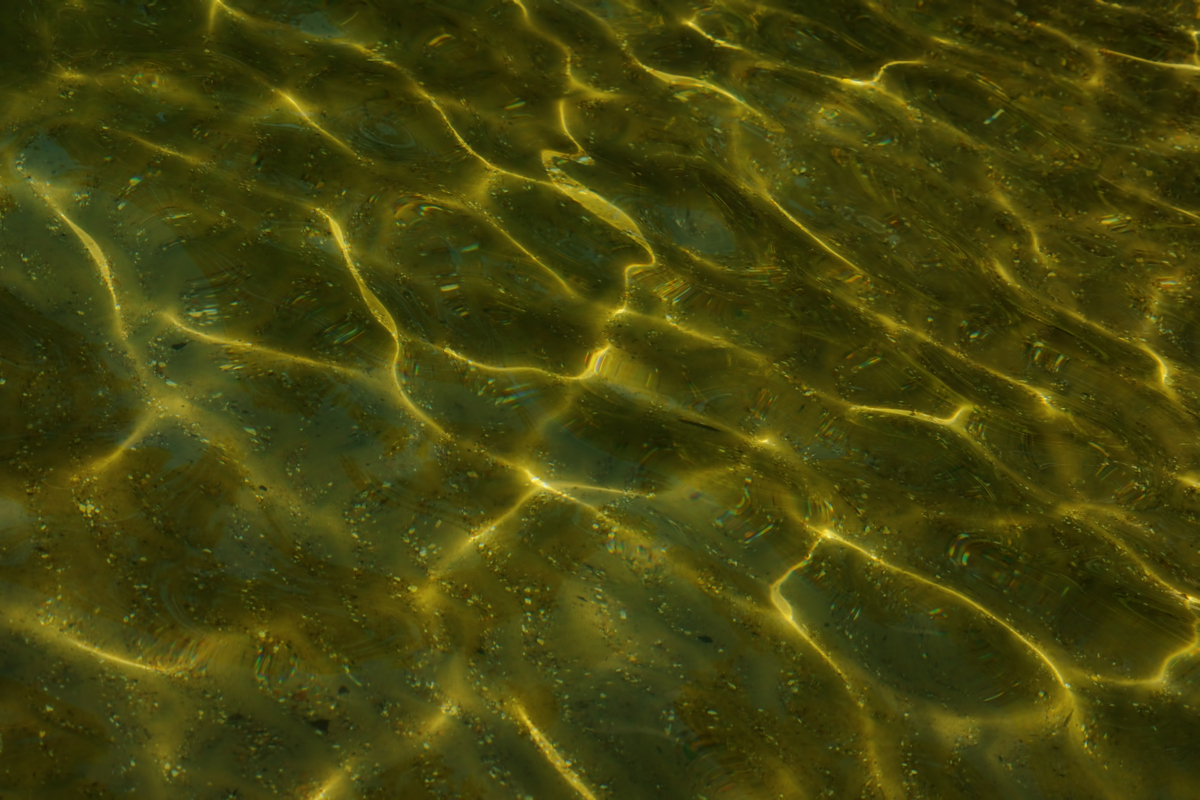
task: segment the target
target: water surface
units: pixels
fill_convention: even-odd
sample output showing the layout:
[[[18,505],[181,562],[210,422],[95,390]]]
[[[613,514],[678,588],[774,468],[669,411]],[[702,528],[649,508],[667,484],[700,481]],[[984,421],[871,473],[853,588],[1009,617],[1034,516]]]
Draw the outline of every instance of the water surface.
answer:
[[[1194,2],[1066,2],[553,0],[423,2],[271,0],[12,0],[0,27],[0,797],[186,798],[1182,798],[1200,795],[1200,496],[1200,314],[1200,58]]]

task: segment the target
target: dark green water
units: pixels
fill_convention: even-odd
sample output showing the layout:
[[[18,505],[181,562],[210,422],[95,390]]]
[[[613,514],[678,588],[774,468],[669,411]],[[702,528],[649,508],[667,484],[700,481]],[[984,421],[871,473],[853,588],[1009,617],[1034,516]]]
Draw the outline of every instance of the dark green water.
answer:
[[[1187,798],[1200,796],[1200,310],[1200,9],[1195,2],[725,2],[185,0],[8,0],[0,31],[0,798],[954,798]]]

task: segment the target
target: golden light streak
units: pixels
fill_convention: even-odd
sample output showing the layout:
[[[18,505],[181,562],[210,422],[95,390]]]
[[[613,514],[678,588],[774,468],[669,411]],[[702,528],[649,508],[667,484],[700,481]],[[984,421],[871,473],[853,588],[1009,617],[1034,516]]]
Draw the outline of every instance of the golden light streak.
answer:
[[[721,47],[734,50],[740,52],[750,52],[741,46],[733,44],[717,38],[707,33],[695,23],[695,17],[691,20],[685,21],[684,25],[693,30],[706,39]]]
[[[842,680],[845,687],[860,708],[864,706],[864,700],[851,679],[830,653],[818,645],[796,618],[795,611],[783,595],[781,587],[794,572],[807,566],[822,540],[818,538],[804,559],[796,563],[785,571],[782,576],[770,584],[770,597],[777,611],[782,618],[826,663]]]
[[[1200,66],[1189,64],[1165,62],[1156,61],[1105,48],[1099,48],[1099,52],[1105,54],[1114,56],[1158,67],[1170,69],[1176,69],[1188,71],[1200,72]]]
[[[84,643],[73,638],[64,633],[60,632],[54,638],[64,640],[72,646],[102,661],[109,662],[130,669],[148,672],[165,676],[170,676],[182,671],[178,669],[164,669],[154,665],[132,660],[106,651],[100,648]]]
[[[44,195],[39,195],[62,221],[66,223],[82,244],[96,267],[109,294],[113,310],[115,331],[119,340],[124,343],[128,344],[128,336],[110,262],[95,239],[68,217],[53,199]]]
[[[317,123],[292,95],[275,87],[274,91],[288,102],[307,124],[334,143],[340,148],[348,153],[356,159],[360,158],[359,153],[336,136]]]
[[[569,177],[559,168],[552,163],[553,157],[562,155],[553,151],[544,150],[542,154],[543,163],[554,186],[561,192],[609,225],[624,233],[652,252],[651,248],[636,222],[619,208],[597,193],[583,186]]]
[[[924,66],[926,62],[918,60],[897,60],[883,64],[879,69],[874,77],[868,81],[864,81],[850,78],[838,78],[840,82],[860,87],[867,87],[876,88],[882,78],[885,71],[894,66],[908,64],[919,66]]]
[[[951,416],[944,418],[937,417],[924,413],[910,410],[862,405],[848,405],[848,410],[859,413],[883,414],[912,419],[917,419],[961,432],[964,426],[964,421],[969,418],[975,407],[971,404],[963,404]]]
[[[818,531],[823,540],[833,541],[846,548],[852,549],[885,568],[906,576],[935,590],[947,594],[998,624],[1019,641],[1045,665],[1056,681],[1065,691],[1070,692],[1071,688],[1055,662],[1041,649],[1013,626],[968,596],[950,587],[928,579],[916,573],[890,563],[867,549],[850,541],[828,529]]]
[[[266,356],[324,370],[328,370],[357,378],[364,378],[365,374],[360,370],[314,359],[301,355],[279,350],[263,345],[210,333],[191,327],[170,312],[160,312],[159,316],[190,336],[205,342],[232,349],[242,349]]]
[[[385,328],[393,340],[394,348],[390,361],[389,372],[396,393],[404,406],[419,420],[444,437],[449,437],[449,433],[424,410],[409,398],[404,388],[397,370],[402,355],[403,345],[399,329],[392,315],[365,282],[354,259],[339,223],[329,214],[322,209],[315,209],[324,217],[341,252],[347,269],[354,281],[364,302],[379,324]]]
[[[147,413],[142,415],[135,427],[124,440],[117,445],[112,452],[94,461],[88,469],[89,474],[94,475],[104,471],[115,461],[131,449],[131,447],[143,439],[148,432],[156,426],[158,420]]]
[[[564,780],[582,797],[586,800],[596,800],[596,796],[571,767],[570,763],[562,757],[554,746],[537,727],[533,724],[525,710],[519,703],[513,702],[512,706],[517,717],[524,725],[538,748]]]

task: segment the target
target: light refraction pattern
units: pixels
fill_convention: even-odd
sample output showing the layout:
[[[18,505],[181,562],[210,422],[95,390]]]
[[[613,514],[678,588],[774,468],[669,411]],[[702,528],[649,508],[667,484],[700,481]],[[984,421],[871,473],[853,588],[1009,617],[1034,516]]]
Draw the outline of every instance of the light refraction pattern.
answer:
[[[721,0],[713,6],[678,0],[12,0],[0,29],[0,797],[272,798],[1179,798],[1200,796],[1200,423],[1200,57],[1200,12],[1193,1]]]

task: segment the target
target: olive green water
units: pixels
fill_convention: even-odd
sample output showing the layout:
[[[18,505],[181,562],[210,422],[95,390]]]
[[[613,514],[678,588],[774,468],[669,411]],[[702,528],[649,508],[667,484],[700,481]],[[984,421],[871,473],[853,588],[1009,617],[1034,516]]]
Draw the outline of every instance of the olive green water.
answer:
[[[1200,796],[1200,309],[1200,7],[1190,0],[1032,2],[571,0],[345,0],[9,0],[0,24],[0,795],[9,798],[1187,798]]]

